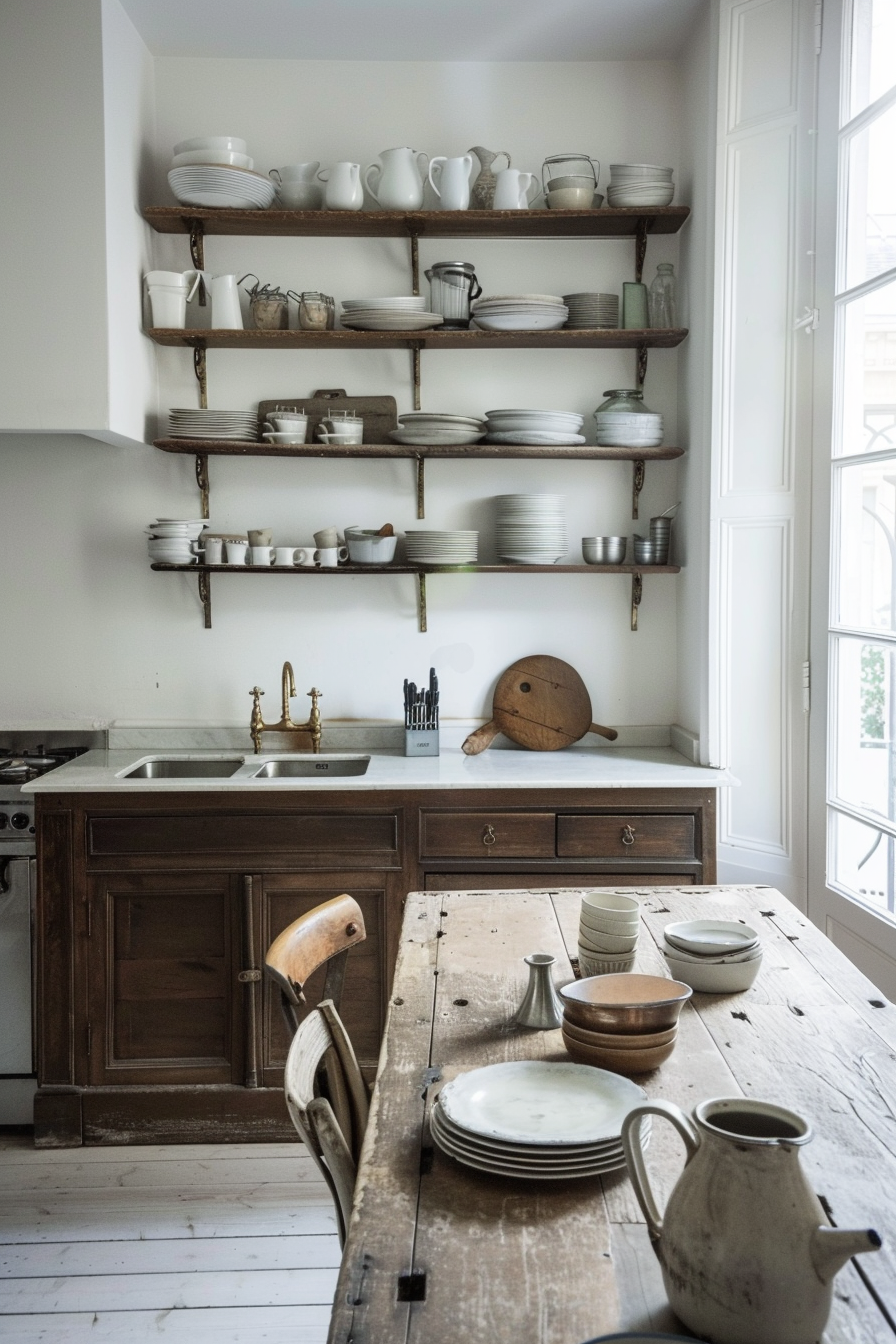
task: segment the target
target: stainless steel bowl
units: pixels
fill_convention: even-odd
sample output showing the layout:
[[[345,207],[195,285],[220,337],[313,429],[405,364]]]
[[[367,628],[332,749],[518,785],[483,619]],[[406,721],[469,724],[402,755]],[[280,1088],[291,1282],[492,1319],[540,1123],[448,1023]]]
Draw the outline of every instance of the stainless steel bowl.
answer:
[[[596,536],[582,538],[582,549],[583,557],[588,564],[622,564],[625,559],[627,544],[627,536]]]

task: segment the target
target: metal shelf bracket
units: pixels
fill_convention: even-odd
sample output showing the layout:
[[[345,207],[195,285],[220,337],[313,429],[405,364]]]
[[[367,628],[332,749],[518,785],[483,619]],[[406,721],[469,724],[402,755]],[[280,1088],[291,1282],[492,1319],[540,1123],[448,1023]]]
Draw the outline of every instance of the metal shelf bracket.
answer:
[[[210,518],[209,507],[209,498],[210,484],[208,464],[208,453],[197,453],[195,459],[195,474],[200,493],[200,499],[201,517],[206,519]]]
[[[199,385],[199,401],[201,409],[207,409],[208,405],[206,348],[205,343],[200,341],[194,345],[193,356],[194,373]]]
[[[642,598],[643,579],[641,573],[634,573],[632,577],[631,620],[631,630],[635,633],[638,629],[638,613]]]
[[[200,601],[203,607],[204,619],[204,629],[212,629],[210,581],[210,574],[206,571],[200,571],[198,575],[198,588]]]
[[[194,268],[198,270],[205,270],[204,247],[204,223],[202,219],[193,218],[189,222],[189,245],[191,258]]]
[[[427,633],[427,610],[426,587],[426,575],[421,572],[416,575],[417,580],[418,596],[418,629],[420,633]]]
[[[417,232],[410,232],[410,247],[412,282],[412,294],[418,297],[420,293],[419,284],[419,237]]]
[[[421,455],[416,455],[416,483],[417,505],[417,519],[425,519],[425,458]]]
[[[652,217],[643,216],[638,220],[635,238],[636,247],[635,254],[635,281],[639,283],[642,281],[643,269],[646,253],[648,231],[654,222]]]
[[[637,351],[637,386],[642,389],[646,377],[648,358],[648,349],[644,346],[640,346]]]
[[[633,462],[632,516],[632,519],[638,520],[639,515],[639,497],[644,485],[646,468],[644,460],[638,459]]]
[[[421,356],[422,344],[416,343],[411,347],[412,353],[412,368],[414,403],[414,409],[417,411],[421,410]]]

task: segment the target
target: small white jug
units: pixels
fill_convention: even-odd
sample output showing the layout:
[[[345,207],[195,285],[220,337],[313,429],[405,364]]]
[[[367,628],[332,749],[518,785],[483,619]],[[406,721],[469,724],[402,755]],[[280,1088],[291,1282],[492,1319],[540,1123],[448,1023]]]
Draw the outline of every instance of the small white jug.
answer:
[[[506,168],[495,175],[496,182],[493,209],[529,209],[528,191],[535,180],[534,175],[510,168]]]
[[[429,181],[440,200],[442,210],[465,210],[469,209],[471,192],[470,185],[473,163],[472,154],[467,154],[461,157],[447,158],[439,155],[431,160],[429,168]],[[434,173],[439,177],[437,183]]]
[[[326,184],[324,195],[324,204],[326,209],[335,210],[339,209],[356,211],[361,209],[363,204],[363,189],[360,178],[360,165],[349,161],[342,161],[318,173],[318,178]]]
[[[197,281],[201,277],[211,295],[211,328],[242,330],[243,326],[238,287],[239,281],[235,274],[211,277],[207,272],[196,272]],[[192,298],[195,287],[188,297]]]

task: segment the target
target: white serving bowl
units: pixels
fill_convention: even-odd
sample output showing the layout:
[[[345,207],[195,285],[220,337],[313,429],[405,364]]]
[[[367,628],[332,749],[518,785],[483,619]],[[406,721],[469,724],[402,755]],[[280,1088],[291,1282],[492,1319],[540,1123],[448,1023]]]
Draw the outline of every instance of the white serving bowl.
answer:
[[[254,166],[254,159],[246,154],[217,150],[195,150],[174,155],[170,163],[171,168],[200,164],[204,165],[229,166],[252,170]]]
[[[681,950],[664,938],[662,950],[678,960],[688,961],[697,965],[718,965],[748,962],[761,958],[763,949],[759,945],[742,952],[722,954],[714,956],[701,955],[689,953]]]
[[[209,137],[197,137],[184,140],[175,144],[172,152],[174,156],[194,151],[213,151],[230,152],[246,155],[248,147],[246,140],[240,138],[224,136],[213,136]]]
[[[676,958],[667,951],[664,954],[671,976],[701,992],[725,994],[743,992],[751,987],[758,974],[762,959],[761,955],[748,962],[717,964],[696,964],[692,961]]]
[[[348,548],[350,561],[355,563],[380,565],[391,563],[394,557],[398,540],[396,536],[382,536],[374,530],[346,527],[345,532],[345,542]]]
[[[616,957],[600,958],[579,946],[579,965],[583,976],[588,977],[606,974],[616,974],[630,972],[636,960],[634,954],[623,957]]]
[[[611,919],[634,918],[640,918],[640,903],[634,898],[619,893],[594,890],[585,893],[582,898],[582,913],[599,914]]]

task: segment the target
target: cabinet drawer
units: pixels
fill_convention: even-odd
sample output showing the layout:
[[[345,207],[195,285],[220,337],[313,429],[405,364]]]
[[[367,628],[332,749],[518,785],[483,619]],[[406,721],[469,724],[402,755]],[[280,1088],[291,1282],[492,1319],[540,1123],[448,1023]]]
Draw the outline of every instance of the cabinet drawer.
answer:
[[[398,846],[397,818],[394,814],[311,813],[182,815],[177,813],[168,815],[91,817],[88,824],[88,851],[91,856],[183,854],[226,855],[258,852],[266,854],[335,852],[341,854],[356,852],[394,854]]]
[[[494,812],[485,810],[473,812],[430,811],[421,812],[420,848],[422,857],[553,858],[555,854],[556,815],[549,812]]]
[[[695,818],[691,815],[560,815],[557,819],[558,837],[557,856],[568,858],[610,857],[633,860],[649,859],[691,861],[695,859]]]

